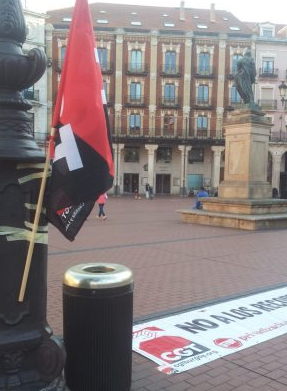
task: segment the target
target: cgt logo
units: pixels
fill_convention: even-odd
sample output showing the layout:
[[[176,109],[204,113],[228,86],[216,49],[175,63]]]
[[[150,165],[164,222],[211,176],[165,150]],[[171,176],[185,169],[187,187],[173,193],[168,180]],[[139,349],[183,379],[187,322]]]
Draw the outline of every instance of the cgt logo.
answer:
[[[173,363],[178,362],[187,358],[197,356],[210,350],[206,347],[181,337],[173,336],[163,336],[149,341],[145,341],[140,343],[140,349],[151,355],[156,357],[168,363]]]
[[[241,347],[242,345],[241,341],[236,340],[232,338],[219,338],[214,340],[215,345],[216,345],[223,348],[235,349]]]

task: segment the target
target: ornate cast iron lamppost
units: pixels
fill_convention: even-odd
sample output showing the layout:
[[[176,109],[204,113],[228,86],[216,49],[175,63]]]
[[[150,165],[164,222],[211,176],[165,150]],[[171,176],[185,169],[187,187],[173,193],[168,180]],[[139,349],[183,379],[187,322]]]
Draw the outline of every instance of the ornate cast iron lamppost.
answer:
[[[20,0],[0,0],[0,391],[22,391],[57,390],[62,389],[60,378],[64,363],[64,351],[62,345],[53,337],[51,328],[46,324],[47,256],[47,225],[43,212],[41,217],[34,250],[26,294],[23,302],[18,302],[18,298],[27,252],[31,228],[34,218],[44,160],[44,155],[39,149],[32,136],[32,123],[26,111],[32,108],[29,102],[22,97],[21,90],[28,88],[41,78],[46,69],[46,58],[44,52],[34,48],[25,56],[22,51],[22,45],[26,38],[26,29]]]

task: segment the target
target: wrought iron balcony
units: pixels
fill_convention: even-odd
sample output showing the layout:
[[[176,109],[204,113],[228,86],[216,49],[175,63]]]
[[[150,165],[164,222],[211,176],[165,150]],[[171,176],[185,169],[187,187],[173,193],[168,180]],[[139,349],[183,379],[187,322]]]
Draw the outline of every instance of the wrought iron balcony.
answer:
[[[194,127],[190,128],[187,132],[183,131],[183,133],[180,129],[172,131],[167,131],[161,127],[157,128],[137,127],[138,126],[132,127],[128,126],[127,128],[112,128],[112,134],[113,142],[120,142],[121,140],[134,139],[146,141],[165,141],[171,144],[187,143],[191,140],[206,140],[207,143],[213,140],[222,140],[224,139],[223,135],[221,131],[210,130],[206,128],[200,128],[194,129]]]
[[[131,62],[126,65],[126,74],[129,75],[142,75],[146,76],[148,74],[147,65],[146,63],[137,63]]]
[[[181,103],[181,98],[177,96],[173,97],[170,97],[162,96],[159,105],[161,107],[168,107],[179,108]]]
[[[107,104],[108,106],[112,106],[114,103],[114,96],[113,96],[110,94],[106,94],[106,98]]]
[[[287,142],[287,131],[283,130],[285,131],[272,131],[270,134],[270,141],[272,142],[276,142],[280,141],[283,142]]]
[[[145,100],[145,96],[138,96],[130,95],[125,97],[125,105],[127,106],[142,107],[146,105]]]
[[[100,65],[102,74],[112,74],[113,72],[113,68],[111,63],[109,62],[111,61],[104,61],[100,62]]]
[[[163,64],[160,71],[160,75],[163,76],[176,77],[180,77],[182,73],[182,71],[180,66],[176,64],[172,65]]]
[[[198,66],[195,72],[195,77],[206,78],[210,77],[214,77],[214,71],[215,71],[214,67],[210,66]]]
[[[197,98],[194,105],[195,108],[203,108],[212,109],[213,107],[213,103],[212,99],[207,99]]]
[[[278,68],[266,68],[262,67],[264,68],[259,68],[259,77],[268,78],[278,78]]]
[[[233,79],[235,74],[236,74],[238,70],[237,67],[234,67],[230,68],[230,69],[226,71],[226,75],[227,74],[229,79]]]
[[[258,105],[264,110],[277,110],[277,100],[258,100]]]
[[[23,94],[24,98],[30,100],[39,102],[40,98],[40,95],[39,90],[33,90],[25,89],[27,90],[23,90]]]

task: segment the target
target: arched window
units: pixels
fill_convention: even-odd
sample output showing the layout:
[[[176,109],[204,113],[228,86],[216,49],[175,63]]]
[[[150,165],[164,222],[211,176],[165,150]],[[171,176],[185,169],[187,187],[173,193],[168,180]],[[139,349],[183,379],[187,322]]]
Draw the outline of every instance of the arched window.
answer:
[[[199,85],[198,88],[198,103],[201,104],[208,104],[209,102],[209,86],[207,85]]]
[[[242,54],[234,54],[232,58],[232,72],[230,73],[235,74],[237,73],[237,62],[243,57]]]
[[[204,131],[208,129],[208,117],[205,115],[200,115],[199,117],[198,115],[197,122],[197,130],[202,130]]]
[[[170,74],[175,74],[176,72],[176,52],[174,51],[167,51],[165,54],[165,69],[164,67],[165,73]]]
[[[211,74],[210,63],[210,54],[205,52],[201,52],[199,56],[199,65],[198,74],[203,75],[209,75]]]
[[[238,104],[242,103],[241,102],[241,97],[237,90],[235,86],[232,86],[231,89],[231,105]]]
[[[175,102],[175,84],[171,83],[166,83],[164,87],[164,101],[167,102]]]
[[[132,49],[131,54],[130,71],[136,72],[140,72],[142,69],[142,51],[140,50],[133,50]]]
[[[108,69],[108,52],[107,48],[97,48],[98,55],[101,68],[102,71],[107,71]]]

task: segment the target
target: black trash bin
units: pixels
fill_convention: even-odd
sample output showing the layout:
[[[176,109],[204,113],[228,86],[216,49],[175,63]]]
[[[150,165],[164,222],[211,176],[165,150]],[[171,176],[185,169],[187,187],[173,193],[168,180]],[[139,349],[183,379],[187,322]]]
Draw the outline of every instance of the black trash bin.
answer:
[[[67,354],[65,370],[65,376],[67,385],[71,391],[129,391],[131,386],[132,348],[133,300],[133,276],[131,270],[122,265],[103,263],[82,264],[69,268],[65,273],[63,285],[63,328],[64,342]]]

